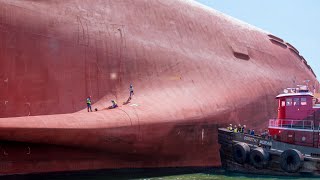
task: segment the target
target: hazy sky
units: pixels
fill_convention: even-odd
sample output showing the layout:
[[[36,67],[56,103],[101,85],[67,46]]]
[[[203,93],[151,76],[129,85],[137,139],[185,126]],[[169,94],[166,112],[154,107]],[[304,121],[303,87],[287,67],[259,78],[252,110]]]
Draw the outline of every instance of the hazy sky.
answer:
[[[298,49],[300,53],[307,61],[317,76],[317,79],[320,80],[320,0],[263,0],[265,1],[257,0],[197,0],[197,1],[221,12],[224,13],[267,31],[281,38],[285,41],[288,42]]]

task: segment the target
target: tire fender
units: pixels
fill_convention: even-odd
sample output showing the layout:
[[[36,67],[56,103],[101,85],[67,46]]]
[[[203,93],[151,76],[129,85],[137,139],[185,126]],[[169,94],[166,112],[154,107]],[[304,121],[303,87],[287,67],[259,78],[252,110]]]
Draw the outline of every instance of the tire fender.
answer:
[[[286,172],[290,173],[294,173],[298,171],[302,166],[304,159],[304,157],[301,152],[295,149],[288,149],[281,153],[280,158],[280,163],[281,169],[285,171]]]
[[[250,151],[250,146],[249,148],[248,144],[241,142],[238,143],[233,146],[233,157],[236,162],[240,164],[244,164],[248,160]]]
[[[264,149],[260,147],[253,149],[250,153],[250,162],[255,168],[260,169],[267,167],[269,161],[269,157],[270,157],[268,152]]]

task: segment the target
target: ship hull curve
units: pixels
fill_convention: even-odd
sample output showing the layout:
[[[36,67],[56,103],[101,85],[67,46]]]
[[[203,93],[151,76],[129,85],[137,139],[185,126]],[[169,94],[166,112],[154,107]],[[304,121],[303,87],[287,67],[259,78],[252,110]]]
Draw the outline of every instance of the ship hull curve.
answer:
[[[218,154],[217,129],[234,122],[259,130],[267,125],[267,117],[275,116],[273,98],[284,87],[307,80],[318,90],[319,84],[306,62],[296,53],[272,41],[266,32],[204,7],[192,1],[153,0],[149,1],[137,0],[133,2],[121,1],[91,1],[81,0],[59,1],[38,1],[0,0],[0,110],[0,145],[3,153],[0,157],[3,164],[0,174],[28,173],[35,172],[93,169],[154,167],[219,166],[220,162]],[[87,113],[85,98],[92,96],[93,106],[99,111]],[[130,103],[126,104],[129,94],[128,87],[132,83],[136,92]],[[113,99],[119,102],[119,108],[110,110],[106,109]],[[39,149],[51,152],[48,158]],[[68,160],[73,151],[74,157]],[[11,162],[21,162],[16,165]]]

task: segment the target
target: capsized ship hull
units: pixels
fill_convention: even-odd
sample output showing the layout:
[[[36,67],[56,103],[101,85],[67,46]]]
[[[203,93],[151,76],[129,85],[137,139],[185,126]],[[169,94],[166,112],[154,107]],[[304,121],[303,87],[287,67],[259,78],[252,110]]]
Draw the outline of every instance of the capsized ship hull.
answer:
[[[318,90],[319,84],[311,68],[295,48],[282,40],[263,31],[191,1],[151,0],[120,1],[84,0],[54,1],[34,1],[0,0],[0,140],[0,174],[10,174],[118,168],[220,166],[217,138],[217,128],[235,122],[257,129],[265,127],[267,123],[266,119],[275,116],[274,111],[276,107],[272,98],[284,87],[310,80],[309,84]],[[94,108],[99,108],[98,112],[87,113],[85,109],[85,99],[88,95],[92,96]],[[132,82],[136,92],[130,104],[122,105],[129,95],[128,89]],[[111,110],[105,110],[112,98],[121,104],[119,108]]]

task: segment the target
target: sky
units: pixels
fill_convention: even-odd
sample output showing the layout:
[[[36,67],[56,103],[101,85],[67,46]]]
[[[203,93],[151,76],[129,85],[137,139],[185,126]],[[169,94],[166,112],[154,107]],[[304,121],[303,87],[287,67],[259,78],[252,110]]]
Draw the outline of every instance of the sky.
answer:
[[[228,15],[264,30],[274,35],[279,37],[293,45],[307,61],[312,68],[316,75],[318,80],[320,80],[320,0],[242,0],[195,0],[214,9]]]

